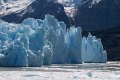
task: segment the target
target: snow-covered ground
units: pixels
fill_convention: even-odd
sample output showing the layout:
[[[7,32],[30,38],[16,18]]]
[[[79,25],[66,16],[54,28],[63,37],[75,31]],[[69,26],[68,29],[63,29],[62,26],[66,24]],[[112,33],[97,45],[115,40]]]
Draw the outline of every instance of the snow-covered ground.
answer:
[[[71,17],[73,17],[76,11],[75,7],[76,7],[81,4],[81,1],[83,0],[56,0],[56,1],[64,6],[66,14]]]
[[[30,4],[33,3],[31,2],[35,0],[16,0],[18,1],[5,2],[7,3],[0,4],[0,16],[2,14],[6,15],[4,14],[8,14],[12,12],[18,11],[25,8]]]
[[[8,14],[9,13],[18,11],[24,9],[35,0],[15,0],[17,1],[7,2],[3,4],[0,4],[1,5],[0,8],[0,14]],[[56,0],[57,2],[61,4],[65,7],[65,11],[69,17],[70,15],[72,18],[75,12],[75,5],[77,5],[81,3],[81,0],[57,0],[59,1]]]
[[[27,6],[31,4],[34,0],[14,0],[16,1],[12,0],[14,1],[11,0],[10,2],[2,3],[0,3],[0,15],[4,14],[3,15],[9,14],[13,12],[19,11],[26,8]],[[70,15],[72,18],[75,13],[75,6],[81,3],[81,0],[57,0],[59,1],[56,0],[57,2],[61,4],[65,7],[65,11],[69,17]]]
[[[66,65],[68,64],[64,65],[55,65],[39,67],[35,67],[31,68],[32,67],[26,68],[0,68],[0,80],[120,80],[120,63],[119,65],[120,61],[119,63],[111,62],[106,63],[108,64],[99,64],[101,63],[93,64],[95,63],[89,64],[82,64]]]
[[[75,7],[71,7],[73,6],[69,7],[64,7],[65,11],[68,16],[73,17],[76,11]]]

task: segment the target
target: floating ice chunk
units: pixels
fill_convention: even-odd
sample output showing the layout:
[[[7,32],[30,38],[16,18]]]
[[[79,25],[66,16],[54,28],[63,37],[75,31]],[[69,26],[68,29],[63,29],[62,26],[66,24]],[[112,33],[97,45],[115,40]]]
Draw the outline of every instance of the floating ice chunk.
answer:
[[[88,77],[92,78],[93,75],[92,72],[89,72],[87,73]]]

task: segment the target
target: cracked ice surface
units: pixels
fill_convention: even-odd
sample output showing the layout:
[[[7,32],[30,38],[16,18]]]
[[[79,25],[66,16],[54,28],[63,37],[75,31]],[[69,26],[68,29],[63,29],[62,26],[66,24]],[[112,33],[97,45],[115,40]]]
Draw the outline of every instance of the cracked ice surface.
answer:
[[[93,64],[79,64],[69,65],[71,64],[67,65],[68,64],[64,65],[57,65],[57,64],[55,65],[39,67],[23,68],[0,68],[0,80],[120,80],[120,65],[115,63],[114,61],[114,63],[100,64],[99,65],[95,63]],[[97,68],[99,67],[100,69]]]

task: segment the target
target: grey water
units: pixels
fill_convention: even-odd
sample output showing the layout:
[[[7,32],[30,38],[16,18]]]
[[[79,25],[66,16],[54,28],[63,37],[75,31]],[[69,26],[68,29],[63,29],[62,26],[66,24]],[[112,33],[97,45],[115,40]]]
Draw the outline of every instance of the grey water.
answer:
[[[49,72],[53,71],[56,72],[54,71],[59,72],[61,71],[62,72],[66,71],[65,72],[69,69],[80,70],[97,70],[112,71],[120,71],[120,62],[116,61],[118,62],[114,62],[100,63],[91,63],[77,64],[55,64],[47,66],[43,65],[45,66],[39,67],[0,67],[0,71],[45,71],[43,72],[48,71],[46,72],[51,71]]]

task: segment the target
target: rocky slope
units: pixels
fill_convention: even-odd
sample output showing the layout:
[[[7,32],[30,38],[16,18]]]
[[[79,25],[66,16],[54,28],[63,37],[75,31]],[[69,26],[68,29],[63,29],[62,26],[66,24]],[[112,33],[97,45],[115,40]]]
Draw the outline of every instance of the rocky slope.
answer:
[[[82,4],[79,6],[75,16],[74,17],[76,23],[75,24],[75,25],[80,26],[81,26],[84,31],[83,34],[85,35],[89,33],[87,32],[91,32],[93,35],[97,35],[96,36],[101,38],[105,49],[107,50],[108,56],[108,60],[113,60],[115,61],[120,60],[120,0],[98,0],[100,1],[96,0],[83,0]]]
[[[56,1],[54,0],[36,0],[28,6],[26,6],[28,7],[19,11],[13,12],[9,14],[0,16],[0,20],[1,19],[5,21],[10,22],[21,23],[24,19],[29,17],[37,19],[44,19],[45,15],[48,14],[54,15],[55,17],[56,18],[60,21],[62,21],[66,23],[67,27],[71,26],[70,25],[70,19],[66,14],[64,10],[64,8],[61,4],[57,3],[53,3]]]
[[[83,4],[82,4],[79,6],[75,16],[75,20],[77,27],[78,25],[80,26],[85,30],[90,30],[105,29],[119,27],[120,27],[120,14],[119,16],[120,12],[120,0],[100,0],[102,1],[98,0],[100,1],[96,0],[97,1],[91,0],[83,0]]]

